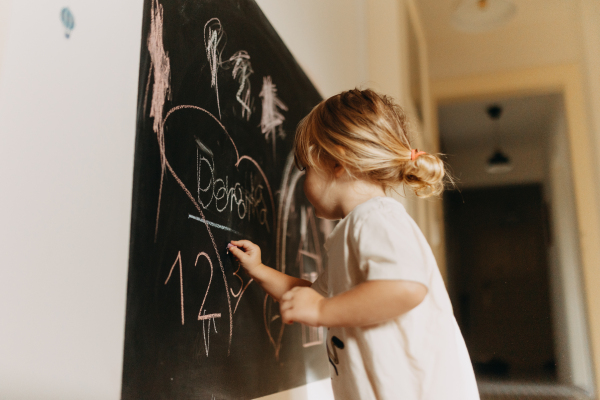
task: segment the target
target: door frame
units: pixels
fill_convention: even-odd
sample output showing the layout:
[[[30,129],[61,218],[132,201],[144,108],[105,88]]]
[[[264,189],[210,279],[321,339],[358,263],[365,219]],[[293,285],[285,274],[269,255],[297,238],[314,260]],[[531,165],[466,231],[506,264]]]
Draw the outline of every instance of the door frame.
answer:
[[[578,225],[584,295],[593,374],[588,385],[590,389],[600,388],[600,289],[600,244],[600,214],[598,210],[599,200],[595,187],[598,183],[594,174],[593,142],[589,125],[581,74],[579,66],[575,64],[570,64],[472,76],[430,81],[432,110],[437,110],[440,105],[473,99],[494,97],[502,98],[540,94],[557,93],[563,95],[571,159],[572,176]],[[437,115],[432,119],[431,136],[439,144],[439,128]],[[443,217],[437,222],[443,227]]]

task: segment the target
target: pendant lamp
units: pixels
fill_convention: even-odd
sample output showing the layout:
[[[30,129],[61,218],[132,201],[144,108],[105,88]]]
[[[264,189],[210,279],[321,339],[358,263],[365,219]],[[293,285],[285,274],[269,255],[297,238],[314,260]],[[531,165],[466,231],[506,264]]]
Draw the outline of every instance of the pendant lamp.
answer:
[[[487,113],[493,124],[493,134],[495,142],[495,149],[493,153],[489,158],[487,162],[486,169],[487,172],[492,174],[505,173],[511,171],[513,167],[509,157],[500,149],[499,126],[499,119],[503,111],[501,106],[497,105],[492,105],[487,108]]]

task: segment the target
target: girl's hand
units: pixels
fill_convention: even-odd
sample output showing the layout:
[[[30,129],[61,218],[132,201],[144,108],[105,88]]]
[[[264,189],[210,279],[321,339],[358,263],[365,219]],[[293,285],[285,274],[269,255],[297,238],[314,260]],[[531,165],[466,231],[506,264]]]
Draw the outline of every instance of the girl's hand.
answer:
[[[326,299],[313,289],[308,287],[295,287],[288,291],[281,297],[280,310],[283,322],[289,324],[296,322],[315,327],[320,326],[321,315],[322,309]]]
[[[252,271],[262,264],[261,259],[261,251],[259,246],[247,240],[241,240],[237,241],[230,241],[234,246],[229,247],[228,249],[233,255],[244,269],[246,269],[250,275],[252,275]]]

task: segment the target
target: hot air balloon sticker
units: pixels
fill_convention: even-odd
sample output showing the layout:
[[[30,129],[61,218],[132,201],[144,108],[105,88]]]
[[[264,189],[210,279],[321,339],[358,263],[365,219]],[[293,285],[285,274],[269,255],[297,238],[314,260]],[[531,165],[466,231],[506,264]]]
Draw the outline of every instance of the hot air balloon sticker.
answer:
[[[66,38],[69,38],[72,31],[75,25],[74,21],[74,17],[72,13],[68,7],[66,7],[62,9],[60,14],[62,23],[65,29],[65,34]]]

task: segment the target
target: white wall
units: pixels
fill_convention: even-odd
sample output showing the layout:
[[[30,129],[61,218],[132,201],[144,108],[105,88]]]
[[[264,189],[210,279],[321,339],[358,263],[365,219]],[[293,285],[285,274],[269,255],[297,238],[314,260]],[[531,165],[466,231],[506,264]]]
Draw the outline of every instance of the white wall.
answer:
[[[65,38],[59,15],[65,2],[56,0],[21,0],[12,2],[9,15],[5,45],[2,49],[0,76],[0,178],[2,185],[0,225],[0,399],[116,399],[120,397],[132,182],[132,175],[142,12],[142,0],[129,1],[109,0],[93,3],[81,0],[68,1],[77,25],[69,40]]]

